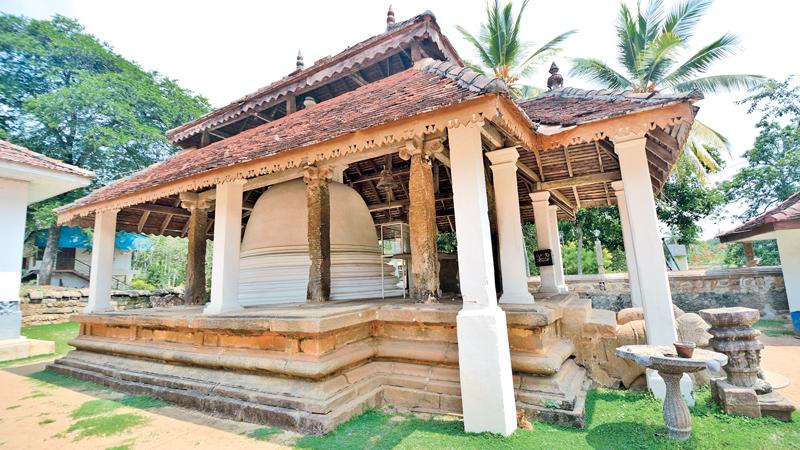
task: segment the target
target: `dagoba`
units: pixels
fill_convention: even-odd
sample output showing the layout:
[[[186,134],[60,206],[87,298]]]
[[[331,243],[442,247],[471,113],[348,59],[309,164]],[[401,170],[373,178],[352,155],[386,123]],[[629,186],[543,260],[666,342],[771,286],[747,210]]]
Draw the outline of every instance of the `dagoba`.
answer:
[[[239,302],[242,306],[298,302],[305,302],[310,262],[308,253],[307,230],[306,185],[301,179],[274,185],[258,199],[248,222],[241,245]],[[404,292],[398,285],[399,280],[394,275],[392,266],[383,262],[373,220],[363,198],[353,189],[341,183],[331,182],[329,186],[330,193],[331,231],[331,300],[341,300],[400,296]]]

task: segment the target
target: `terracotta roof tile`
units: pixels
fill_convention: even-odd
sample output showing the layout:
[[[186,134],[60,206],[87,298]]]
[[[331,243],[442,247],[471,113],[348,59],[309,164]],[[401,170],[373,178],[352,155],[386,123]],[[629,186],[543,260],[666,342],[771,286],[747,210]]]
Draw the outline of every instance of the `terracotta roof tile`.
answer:
[[[584,90],[573,88],[561,88],[546,92],[534,98],[517,103],[535,124],[554,126],[572,126],[584,123],[616,117],[652,108],[702,99],[702,94],[696,92],[671,95],[667,94],[647,93],[642,94],[619,90]]]
[[[800,229],[800,192],[797,192],[781,203],[760,215],[753,218],[733,229],[717,235],[724,242],[731,241],[746,237],[751,237],[763,233],[773,231],[774,225],[789,222],[798,222],[796,227]]]
[[[163,161],[99,189],[87,196],[61,208],[60,212],[78,207],[116,198],[212,170],[238,165],[286,151],[323,142],[363,129],[371,128],[473,99],[488,92],[474,87],[475,82],[483,81],[485,85],[497,88],[498,83],[486,82],[483,76],[469,77],[464,73],[464,78],[472,78],[472,84],[443,77],[438,73],[438,63],[421,70],[413,68],[364,86],[319,104],[201,148],[182,151]]]
[[[307,68],[293,71],[289,75],[258,90],[204,115],[197,119],[170,130],[166,134],[171,143],[176,143],[247,113],[251,113],[266,104],[279,98],[289,92],[322,81],[346,70],[351,67],[382,54],[388,50],[396,49],[405,43],[412,41],[418,34],[424,35],[431,32],[437,33],[442,43],[459,63],[461,62],[457,53],[445,36],[441,34],[434,15],[429,10],[410,19],[393,25],[385,32],[371,37],[342,51],[336,55],[323,57]]]
[[[11,143],[6,141],[0,140],[0,161],[4,161],[17,164],[26,165],[89,178],[94,178],[94,172],[83,169],[43,155],[32,151],[28,149]]]

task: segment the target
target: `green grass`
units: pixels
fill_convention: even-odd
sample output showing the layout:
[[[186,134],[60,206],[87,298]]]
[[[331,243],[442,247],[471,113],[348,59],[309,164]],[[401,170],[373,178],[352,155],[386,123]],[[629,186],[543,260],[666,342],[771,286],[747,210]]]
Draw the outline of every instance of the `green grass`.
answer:
[[[789,328],[790,322],[779,320],[765,320],[763,319],[758,321],[754,325],[754,327],[760,330],[764,335],[772,337],[787,336],[791,336],[795,335],[794,330]]]
[[[53,419],[44,419],[37,423],[40,425],[45,425],[50,424],[55,422],[55,420]]]
[[[118,400],[98,399],[88,401],[84,403],[77,409],[71,413],[71,418],[76,419],[95,416],[107,413],[123,407],[129,407],[139,409],[144,409],[159,408],[166,405],[163,401],[151,397],[138,395],[140,396],[126,396]]]
[[[55,386],[80,391],[107,391],[108,389],[98,384],[62,375],[52,371],[46,370],[38,372],[28,375],[31,382],[36,386],[44,388],[50,388]]]
[[[42,355],[9,361],[0,362],[0,368],[28,364],[46,360],[62,356],[74,349],[67,342],[77,337],[80,328],[80,324],[75,322],[65,322],[67,323],[23,327],[21,331],[22,335],[31,339],[47,340],[55,342],[55,353],[47,355]]]
[[[77,432],[76,441],[88,437],[99,437],[116,435],[145,424],[149,421],[146,417],[132,413],[121,413],[121,414],[97,416],[77,421],[68,428],[67,433]]]
[[[723,415],[712,401],[707,388],[696,392],[697,405],[692,409],[693,421],[693,434],[689,441],[681,443],[667,438],[662,416],[662,404],[645,393],[598,389],[590,391],[587,400],[587,428],[582,430],[536,422],[532,431],[518,430],[512,435],[505,438],[490,434],[464,434],[462,421],[443,418],[425,420],[412,417],[399,417],[376,411],[370,411],[343,424],[328,436],[304,436],[296,442],[297,448],[312,449],[386,449],[447,448],[458,449],[515,448],[538,449],[650,449],[655,448],[674,449],[691,448],[714,449],[762,449],[797,448],[800,441],[800,414],[795,413],[795,423],[785,423],[769,418],[754,419]]]
[[[283,433],[280,428],[272,427],[263,427],[255,430],[247,434],[249,438],[260,441],[264,441],[269,440],[272,436]]]

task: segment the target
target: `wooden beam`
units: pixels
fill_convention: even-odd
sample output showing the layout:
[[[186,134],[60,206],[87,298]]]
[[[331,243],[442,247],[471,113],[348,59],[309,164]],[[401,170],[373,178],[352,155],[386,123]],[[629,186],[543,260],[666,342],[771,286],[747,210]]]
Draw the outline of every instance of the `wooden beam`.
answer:
[[[540,183],[538,186],[539,190],[551,190],[599,183],[616,181],[621,179],[621,175],[620,171],[616,170],[615,171],[611,171],[587,175],[545,182]]]
[[[446,149],[446,148],[439,152],[436,152],[433,154],[435,158],[439,161],[445,166],[449,168],[451,166],[450,157],[450,153],[449,149]]]
[[[360,87],[365,85],[369,83],[363,78],[358,71],[356,71],[348,76],[348,78]]]
[[[481,135],[484,140],[488,143],[491,150],[495,150],[503,147],[505,142],[504,136],[498,131],[495,127],[488,123],[486,123],[481,129]]]
[[[613,143],[606,140],[597,140],[596,143],[607,155],[616,161],[618,161],[619,157],[615,152]]]
[[[573,177],[574,175],[571,162],[569,148],[564,146],[564,154],[569,176]],[[577,186],[572,186],[572,190],[575,200],[577,209],[581,209],[581,203],[577,188]]]
[[[552,190],[550,195],[557,200],[556,204],[563,209],[565,213],[574,218],[576,209],[570,200],[564,195],[556,190]],[[542,190],[540,187],[541,181],[538,175],[526,165],[518,160],[517,165],[518,169],[523,178],[533,183],[535,190]]]
[[[539,175],[540,181],[544,181],[545,180],[545,176],[543,170],[543,164],[542,166],[540,151],[535,148],[533,149],[536,161],[537,166],[539,171]]]
[[[150,215],[150,211],[144,211],[137,225],[137,232],[140,233],[142,232],[147,221]]]
[[[165,214],[170,214],[174,216],[184,216],[188,217],[191,213],[186,209],[178,207],[173,207],[155,204],[147,203],[143,204],[135,205],[128,208],[129,209],[143,211],[148,213],[153,212]]]

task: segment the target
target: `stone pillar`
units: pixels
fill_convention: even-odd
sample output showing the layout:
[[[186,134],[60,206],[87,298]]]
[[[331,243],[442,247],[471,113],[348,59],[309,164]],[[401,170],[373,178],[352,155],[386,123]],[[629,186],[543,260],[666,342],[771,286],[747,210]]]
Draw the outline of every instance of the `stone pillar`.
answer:
[[[743,244],[743,249],[746,262],[746,267],[753,267],[757,266],[757,262],[755,259],[753,244],[751,241],[741,243]]]
[[[551,250],[551,255],[553,252],[553,246],[552,241],[553,234],[550,229],[552,225],[550,217],[549,201],[550,193],[546,191],[538,191],[529,194],[532,201],[536,231],[537,243],[537,250]],[[540,285],[539,292],[544,293],[558,293],[558,287],[555,266],[543,266],[539,267],[540,277]]]
[[[631,139],[615,141],[615,151],[618,155],[625,200],[628,211],[631,241],[638,271],[640,290],[648,344],[671,346],[677,339],[674,315],[665,257],[657,226],[657,218],[646,150],[647,137],[635,137]],[[654,396],[660,399],[665,399],[666,389],[664,382],[655,371],[647,369],[647,384]],[[685,400],[691,405],[695,404],[691,395],[693,385],[687,374],[681,381],[681,390]]]
[[[29,182],[0,178],[0,213],[3,217],[0,221],[0,236],[3,236],[3,250],[0,254],[0,340],[11,339],[16,339],[20,337],[21,318],[19,293],[20,289],[21,267],[23,252]]]
[[[88,304],[84,311],[88,314],[109,311],[113,308],[110,302],[113,268],[113,262],[115,242],[117,209],[95,212],[95,223],[93,231],[93,241],[91,259],[90,280]]]
[[[558,226],[558,219],[557,217],[558,207],[554,205],[549,205],[549,217],[551,224],[549,228],[552,235],[551,239],[552,249],[553,269],[558,293],[563,293],[567,292],[568,288],[565,281],[562,253],[560,243],[560,234]]]
[[[800,335],[800,229],[784,229],[776,231],[777,237],[777,243],[788,302],[790,314],[795,333]]]
[[[631,242],[638,272],[642,303],[647,333],[648,345],[672,345],[677,339],[671,295],[662,243],[658,233],[655,204],[645,146],[647,139],[642,137],[615,143],[615,150],[619,157],[619,162],[624,188],[624,196],[629,218]]]
[[[190,211],[189,223],[187,235],[188,241],[187,266],[184,295],[184,304],[204,305],[206,296],[205,275],[206,243],[207,216],[209,205],[207,201],[200,199],[197,193],[186,192],[180,194],[182,206]]]
[[[495,192],[500,252],[500,265],[502,272],[503,293],[500,299],[500,303],[533,303],[533,298],[528,289],[528,279],[525,261],[526,255],[520,215],[516,165],[519,155],[516,148],[512,147],[488,152],[487,156],[492,163],[493,183]]]
[[[482,147],[480,130],[483,124],[479,123],[448,129],[458,251],[458,258],[463,306],[457,317],[457,329],[460,383],[465,431],[470,432],[490,432],[509,436],[516,428],[516,412],[510,356],[505,314],[497,305],[492,256]]]
[[[423,143],[421,139],[412,139],[400,150],[399,154],[402,159],[410,160],[408,217],[410,234],[411,268],[411,298],[424,302],[435,302],[439,295],[439,272],[437,242],[438,227],[436,221],[435,195],[431,159],[434,153],[442,150],[441,140],[428,141]]]
[[[241,310],[238,299],[240,251],[243,193],[244,180],[234,180],[217,185],[214,216],[214,247],[212,263],[212,273],[210,301],[204,309],[204,314],[211,315]]]
[[[630,221],[628,213],[627,205],[625,201],[624,189],[622,181],[617,181],[610,183],[613,189],[617,200],[623,239],[629,283],[631,291],[632,307],[642,307],[641,294],[640,292],[639,281],[636,264],[636,257],[633,246],[630,228]]]
[[[308,240],[310,264],[307,291],[307,302],[314,303],[326,302],[330,299],[331,281],[330,220],[330,200],[328,183],[332,179],[333,173],[330,167],[307,166],[304,172],[304,180],[307,185],[308,231]]]

